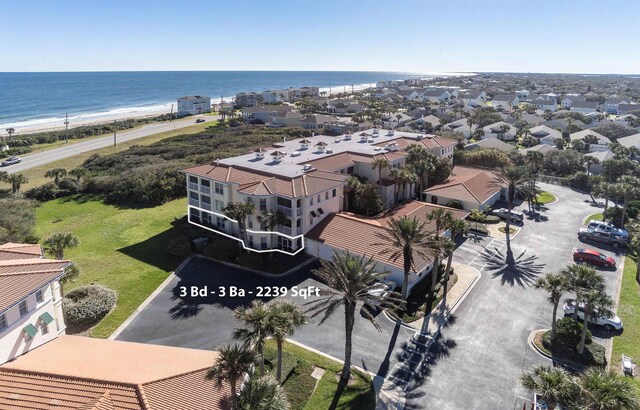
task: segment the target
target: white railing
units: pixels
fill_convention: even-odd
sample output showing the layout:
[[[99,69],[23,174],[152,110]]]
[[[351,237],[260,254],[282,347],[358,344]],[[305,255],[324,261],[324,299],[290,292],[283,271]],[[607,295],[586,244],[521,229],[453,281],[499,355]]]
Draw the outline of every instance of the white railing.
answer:
[[[206,209],[204,210],[211,211],[212,209],[211,204],[210,204],[203,202],[201,204],[201,208]]]
[[[277,210],[281,212],[287,216],[293,216],[294,214],[294,209],[289,207],[278,205]],[[298,216],[302,215],[302,209],[302,207],[295,208],[295,215]]]
[[[211,193],[211,189],[210,187],[202,186],[201,184],[200,189],[200,191],[205,194],[209,194]]]
[[[193,205],[194,206],[199,207],[199,200],[191,198],[189,198],[189,205]]]
[[[285,226],[279,225],[278,227],[278,231],[285,234],[286,235],[291,235],[292,231],[292,228]]]
[[[198,191],[199,189],[199,185],[197,183],[189,182],[188,185],[189,189],[192,190]]]

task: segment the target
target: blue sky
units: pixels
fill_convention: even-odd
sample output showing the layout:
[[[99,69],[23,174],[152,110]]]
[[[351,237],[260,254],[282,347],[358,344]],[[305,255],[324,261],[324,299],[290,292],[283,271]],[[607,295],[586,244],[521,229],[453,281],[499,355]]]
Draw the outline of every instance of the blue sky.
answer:
[[[634,44],[640,36],[640,1],[542,0],[457,0],[437,1],[313,0],[154,1],[140,0],[20,1],[0,0],[0,71],[104,71],[127,70],[348,70],[430,72],[485,71],[595,73],[640,73],[640,57]]]

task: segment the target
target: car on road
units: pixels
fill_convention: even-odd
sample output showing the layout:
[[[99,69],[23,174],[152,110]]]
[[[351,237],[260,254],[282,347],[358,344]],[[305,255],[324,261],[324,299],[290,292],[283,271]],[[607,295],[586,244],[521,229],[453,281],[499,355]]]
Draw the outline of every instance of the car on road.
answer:
[[[574,261],[580,263],[584,262],[606,268],[616,268],[616,262],[613,258],[606,255],[598,251],[591,249],[577,248],[573,248],[573,257]]]
[[[611,315],[603,314],[597,314],[597,309],[595,314],[590,315],[589,322],[604,327],[607,331],[620,330],[623,328],[623,323],[620,318],[611,312]],[[565,315],[574,315],[576,304],[575,300],[568,299],[563,308]],[[581,302],[578,306],[577,316],[579,320],[584,320],[584,306]]]
[[[20,163],[21,162],[21,158],[13,156],[8,158],[1,163],[2,166],[8,166]]]
[[[622,236],[628,236],[628,231],[623,229],[619,229],[612,224],[607,222],[599,221],[591,221],[587,224],[587,228],[596,230],[601,231],[615,233]]]
[[[491,213],[503,219],[507,218],[509,214],[508,209],[504,208],[500,208],[492,211]],[[524,214],[520,212],[512,210],[511,213],[511,221],[514,222],[522,222],[524,219]]]
[[[201,118],[199,118],[194,122],[199,123],[205,122],[205,119]]]
[[[627,244],[628,238],[624,236],[615,233],[586,228],[580,228],[577,233],[579,241],[589,241],[601,243],[615,247],[625,246]]]

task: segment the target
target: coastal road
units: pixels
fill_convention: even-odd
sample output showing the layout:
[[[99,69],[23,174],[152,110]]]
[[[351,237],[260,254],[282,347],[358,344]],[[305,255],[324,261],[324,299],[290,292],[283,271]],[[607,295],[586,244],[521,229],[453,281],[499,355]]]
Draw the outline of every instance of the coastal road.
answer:
[[[103,148],[110,147],[113,145],[113,135],[108,135],[81,142],[76,142],[56,148],[32,154],[21,156],[22,162],[18,164],[6,167],[1,167],[0,170],[8,172],[10,174],[24,171],[29,169],[74,156],[83,153]],[[206,123],[212,122],[218,120],[218,116],[198,116],[171,122],[154,123],[148,124],[134,130],[118,132],[117,137],[117,142],[121,143],[164,132],[188,127],[195,124],[195,118],[203,118]]]

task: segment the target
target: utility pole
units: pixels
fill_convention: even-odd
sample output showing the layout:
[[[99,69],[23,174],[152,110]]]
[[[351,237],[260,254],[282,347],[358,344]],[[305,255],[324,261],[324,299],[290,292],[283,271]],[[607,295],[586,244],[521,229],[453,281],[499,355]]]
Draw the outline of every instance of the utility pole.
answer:
[[[114,145],[112,146],[116,147],[117,141],[117,129],[116,124],[117,126],[117,121],[115,118],[114,120],[113,130],[114,134]]]
[[[68,125],[69,123],[68,118],[68,114],[69,113],[65,114],[65,123],[64,121],[65,127],[65,143],[68,143]]]

